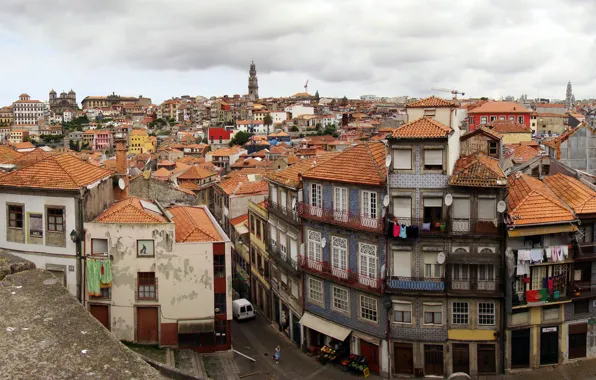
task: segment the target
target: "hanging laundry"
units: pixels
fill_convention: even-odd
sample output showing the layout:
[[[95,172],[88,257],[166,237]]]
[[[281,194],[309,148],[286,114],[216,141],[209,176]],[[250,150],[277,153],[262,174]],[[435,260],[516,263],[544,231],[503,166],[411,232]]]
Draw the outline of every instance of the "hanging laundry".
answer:
[[[551,255],[552,247],[549,247],[545,248],[545,254],[547,259],[550,259],[551,257]]]
[[[529,271],[526,271],[526,263],[528,263],[528,269],[529,267],[529,261],[519,261],[519,258],[517,263],[516,270],[516,274],[522,276],[520,275],[524,275],[529,274]]]
[[[88,294],[91,296],[99,296],[101,291],[100,292],[101,269],[100,262],[96,260],[87,258],[86,261],[86,268],[87,286]]]
[[[540,300],[538,290],[527,290],[526,293],[526,298],[527,302],[539,302]]]
[[[101,282],[100,287],[111,287],[112,280],[111,265],[111,261],[109,260],[102,260],[102,265]]]
[[[418,226],[408,226],[406,229],[407,237],[409,238],[413,238],[415,239],[419,237],[419,235]]]
[[[523,261],[528,261],[531,259],[531,255],[529,250],[518,250],[518,260]]]
[[[547,301],[548,299],[548,290],[549,289],[546,288],[538,290],[538,296],[540,301]]]
[[[551,276],[549,279],[548,277],[547,284],[547,288],[549,293],[552,293],[553,289],[553,279]]]
[[[565,245],[561,246],[561,248],[563,256],[563,260],[567,259],[569,254],[569,246]]]
[[[400,225],[398,223],[394,223],[393,228],[393,237],[397,238],[399,236],[400,232]]]
[[[403,239],[409,238],[408,237],[407,232],[407,228],[405,224],[401,224],[399,233],[399,237]]]
[[[532,263],[542,263],[543,259],[543,249],[541,248],[536,248],[538,249],[534,249],[530,250],[531,259]]]

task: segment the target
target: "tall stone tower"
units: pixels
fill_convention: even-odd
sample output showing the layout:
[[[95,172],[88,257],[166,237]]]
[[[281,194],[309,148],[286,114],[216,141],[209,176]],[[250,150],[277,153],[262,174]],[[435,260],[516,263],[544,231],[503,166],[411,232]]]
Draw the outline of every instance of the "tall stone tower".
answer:
[[[259,99],[258,90],[258,82],[255,64],[254,65],[254,61],[253,61],[250,66],[249,72],[248,89],[249,98],[254,101],[258,100]]]
[[[570,82],[570,80],[567,85],[566,92],[565,104],[568,111],[572,109],[575,103],[575,98],[572,91],[572,86]]]

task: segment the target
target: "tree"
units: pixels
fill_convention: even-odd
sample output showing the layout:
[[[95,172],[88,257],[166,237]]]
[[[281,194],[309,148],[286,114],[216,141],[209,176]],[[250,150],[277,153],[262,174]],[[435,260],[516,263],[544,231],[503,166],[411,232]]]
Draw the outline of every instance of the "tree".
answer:
[[[335,132],[336,134],[337,126],[334,124],[328,124],[325,126],[324,133],[322,134],[327,135],[333,135]]]
[[[254,134],[242,131],[238,131],[231,140],[229,144],[231,146],[238,145],[243,146],[248,142],[250,138],[250,137]]]
[[[321,130],[322,126],[322,124],[320,123],[316,123],[315,128],[316,126],[316,130]]]
[[[348,104],[348,98],[345,96],[344,96],[341,101],[340,105],[343,106],[347,106]]]
[[[269,128],[273,123],[272,117],[271,117],[270,113],[267,113],[264,117],[263,122],[266,127],[267,133],[268,136],[269,134]]]
[[[316,101],[319,102],[320,98],[318,90],[316,91],[314,96]]]
[[[292,132],[299,132],[299,128],[295,125],[293,125],[290,130]]]

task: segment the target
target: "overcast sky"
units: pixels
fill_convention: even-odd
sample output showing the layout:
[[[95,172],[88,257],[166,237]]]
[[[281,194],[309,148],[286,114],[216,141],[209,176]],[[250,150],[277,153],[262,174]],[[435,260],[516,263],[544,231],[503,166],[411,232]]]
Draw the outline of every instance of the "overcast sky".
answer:
[[[592,15],[596,14],[596,0],[303,0],[51,0],[0,0],[0,48],[2,52],[0,98],[1,105],[9,104],[25,91],[35,99],[46,100],[51,87],[60,92],[75,89],[79,102],[86,95],[106,95],[113,91],[122,95],[151,97],[155,103],[179,95],[230,95],[247,93],[248,70],[251,60],[256,62],[261,96],[287,96],[303,90],[304,82],[309,79],[308,92],[319,90],[320,96],[355,97],[365,94],[385,96],[423,96],[444,94],[431,91],[431,87],[455,88],[471,96],[496,97],[526,93],[531,97],[564,98],[566,84],[570,79],[577,99],[595,96],[592,72],[596,56],[595,35]]]

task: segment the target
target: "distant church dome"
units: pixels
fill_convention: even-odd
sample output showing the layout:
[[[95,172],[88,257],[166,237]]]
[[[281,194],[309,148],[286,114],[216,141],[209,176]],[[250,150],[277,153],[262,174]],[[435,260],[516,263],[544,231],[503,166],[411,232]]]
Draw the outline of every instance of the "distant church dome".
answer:
[[[75,94],[75,92],[71,89],[68,94],[71,95],[71,94]]]
[[[55,92],[53,88],[50,92],[50,94],[56,94],[56,90]]]

